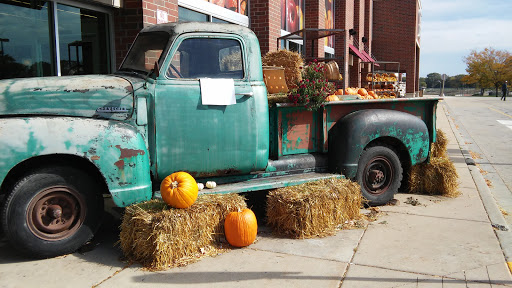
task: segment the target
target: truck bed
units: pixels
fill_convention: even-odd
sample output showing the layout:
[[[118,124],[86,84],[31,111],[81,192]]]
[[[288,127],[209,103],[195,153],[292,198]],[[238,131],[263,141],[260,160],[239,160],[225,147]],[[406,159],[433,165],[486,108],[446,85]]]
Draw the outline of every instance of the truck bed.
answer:
[[[275,160],[288,155],[311,153],[327,153],[329,148],[328,145],[328,135],[329,131],[336,123],[341,118],[355,111],[369,109],[382,109],[400,111],[408,113],[418,117],[424,121],[429,129],[434,131],[429,131],[431,143],[435,141],[435,122],[435,103],[442,98],[397,98],[393,99],[357,100],[348,100],[327,102],[324,107],[315,111],[307,111],[304,107],[295,105],[291,103],[276,103],[271,106],[269,110],[270,124],[270,157]]]

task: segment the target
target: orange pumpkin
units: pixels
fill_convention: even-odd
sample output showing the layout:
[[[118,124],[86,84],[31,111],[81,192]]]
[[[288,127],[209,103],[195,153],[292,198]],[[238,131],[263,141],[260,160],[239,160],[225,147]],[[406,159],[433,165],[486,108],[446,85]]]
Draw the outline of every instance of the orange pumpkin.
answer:
[[[343,95],[344,93],[343,89],[339,89],[334,93],[337,95]]]
[[[196,200],[198,196],[198,187],[197,183],[193,177],[189,174],[185,172],[175,172],[165,178],[162,182],[160,187],[160,191],[162,198],[166,203],[172,207],[177,208],[187,208],[191,206]]]
[[[226,239],[230,245],[237,247],[244,247],[249,245],[253,243],[256,238],[257,232],[257,220],[255,215],[252,210],[248,209],[244,209],[240,212],[232,212],[228,214],[225,220],[224,226],[225,234]]]
[[[368,94],[372,96],[373,97],[377,96],[374,91],[368,91]]]
[[[347,87],[345,90],[347,95],[357,95],[357,88],[355,88]]]
[[[333,94],[334,95],[328,95],[330,96],[326,97],[326,101],[330,102],[333,101],[339,101],[339,100],[338,96],[337,96]]]
[[[367,96],[368,94],[367,90],[364,88],[359,88],[357,92],[359,95],[363,96]]]

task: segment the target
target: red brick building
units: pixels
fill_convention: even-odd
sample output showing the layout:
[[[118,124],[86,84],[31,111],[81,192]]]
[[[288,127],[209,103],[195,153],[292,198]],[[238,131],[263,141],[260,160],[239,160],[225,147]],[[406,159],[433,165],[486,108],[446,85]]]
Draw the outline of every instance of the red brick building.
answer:
[[[407,76],[407,94],[418,92],[419,72],[419,29],[421,8],[420,0],[246,0],[99,0],[84,1],[64,0],[58,2],[33,0],[8,0],[0,2],[0,9],[5,12],[0,15],[0,24],[17,28],[0,30],[0,39],[3,39],[0,57],[9,57],[0,63],[0,70],[13,71],[0,78],[100,73],[111,73],[117,68],[139,30],[147,26],[163,22],[194,21],[229,22],[249,27],[257,34],[263,54],[281,48],[299,51],[308,50],[317,58],[342,58],[341,69],[344,76],[344,86],[365,86],[365,72],[369,71],[369,65],[362,66],[361,62],[378,60],[400,62],[400,72]],[[304,28],[344,29],[343,35],[316,40],[314,45],[304,47],[302,41],[295,40],[277,41],[279,37]],[[21,29],[27,33],[15,33]]]

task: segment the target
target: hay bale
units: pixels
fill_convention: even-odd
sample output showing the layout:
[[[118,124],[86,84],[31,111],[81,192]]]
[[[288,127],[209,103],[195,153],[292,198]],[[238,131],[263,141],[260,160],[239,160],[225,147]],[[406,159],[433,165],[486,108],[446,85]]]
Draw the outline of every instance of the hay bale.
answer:
[[[411,168],[409,179],[409,193],[417,194],[436,195],[440,195],[450,197],[456,197],[461,194],[458,190],[458,175],[455,167],[448,156],[447,149],[448,139],[442,130],[436,130],[437,136],[436,141],[431,148],[431,156],[430,163],[423,163],[415,165]]]
[[[271,107],[276,103],[287,103],[291,102],[289,99],[287,94],[281,93],[277,93],[275,94],[268,94],[267,96],[269,107]]]
[[[286,83],[289,89],[297,88],[297,83],[302,79],[301,74],[303,65],[303,61],[302,57],[299,53],[291,51],[285,50],[278,50],[269,52],[262,57],[262,62],[264,66],[269,66],[282,67],[286,69],[284,71]]]
[[[267,224],[272,227],[275,233],[290,236],[296,238],[308,238],[317,236],[321,237],[331,235],[346,221],[360,218],[360,208],[362,204],[362,197],[360,191],[360,186],[356,183],[346,179],[327,179],[289,187],[280,188],[269,192],[267,199]]]
[[[415,165],[411,168],[409,183],[410,193],[418,194],[439,195],[450,197],[457,197],[460,193],[458,190],[458,175],[455,167],[448,157],[432,157],[429,163],[423,163]]]
[[[448,141],[444,132],[440,130],[436,130],[436,142],[433,143],[431,149],[431,157],[447,157],[447,147]]]
[[[195,203],[187,209],[177,209],[169,207],[166,203],[160,200],[153,200],[127,207],[121,224],[120,241],[120,246],[127,259],[141,263],[145,267],[151,270],[160,270],[177,266],[182,266],[194,261],[205,254],[215,254],[220,245],[218,245],[224,236],[223,226],[226,215],[231,212],[246,208],[245,198],[237,194],[227,194],[225,195],[200,195]]]

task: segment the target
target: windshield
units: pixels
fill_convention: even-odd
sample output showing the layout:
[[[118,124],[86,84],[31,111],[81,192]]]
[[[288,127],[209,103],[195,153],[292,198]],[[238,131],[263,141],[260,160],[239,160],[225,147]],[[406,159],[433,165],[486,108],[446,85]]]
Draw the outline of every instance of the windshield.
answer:
[[[148,33],[143,33],[139,34],[120,68],[120,71],[129,71],[147,74],[153,69],[155,61],[158,61],[160,66],[162,60],[160,58],[167,45],[169,38],[169,34],[165,32],[150,32]]]

